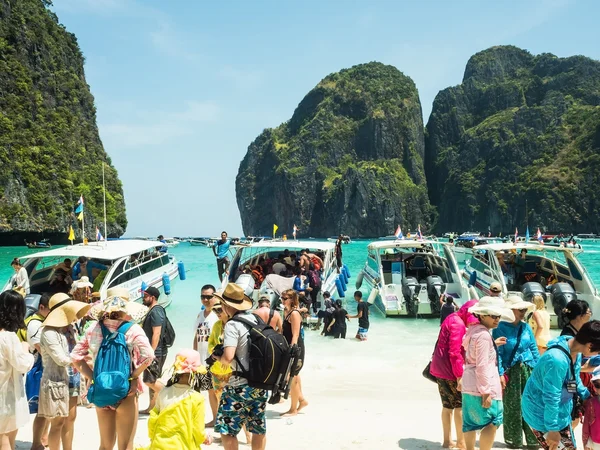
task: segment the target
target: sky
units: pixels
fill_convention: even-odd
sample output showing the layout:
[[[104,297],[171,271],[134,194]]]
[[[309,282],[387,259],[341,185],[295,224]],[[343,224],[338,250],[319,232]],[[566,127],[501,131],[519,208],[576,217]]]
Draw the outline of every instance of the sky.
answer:
[[[265,128],[275,127],[289,119],[301,99],[326,75],[357,64],[376,61],[394,66],[413,79],[420,93],[425,124],[438,91],[460,83],[470,55],[495,45],[515,45],[536,54],[549,52],[561,57],[579,54],[600,60],[599,2],[592,0],[506,0],[502,1],[434,0],[228,0],[53,0],[53,9],[66,29],[76,35],[85,58],[86,77],[96,101],[98,126],[103,143],[123,183],[128,221],[127,236],[215,236],[226,229],[231,237],[243,235],[235,194],[235,177],[249,145]]]

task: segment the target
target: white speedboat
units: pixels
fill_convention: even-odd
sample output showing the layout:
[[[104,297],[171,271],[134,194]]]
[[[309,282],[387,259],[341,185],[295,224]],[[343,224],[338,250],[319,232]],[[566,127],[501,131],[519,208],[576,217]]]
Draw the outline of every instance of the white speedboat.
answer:
[[[518,243],[508,243],[490,244],[477,246],[469,250],[468,256],[464,262],[463,278],[481,296],[490,294],[490,284],[497,281],[501,284],[504,294],[511,292],[519,292],[527,298],[534,293],[541,293],[546,299],[547,310],[553,315],[553,324],[557,325],[557,318],[555,314],[560,312],[569,300],[576,298],[588,302],[593,313],[593,319],[600,319],[600,299],[598,292],[585,268],[578,259],[578,255],[582,253],[584,249],[552,246],[538,243]],[[526,250],[526,255],[521,257],[522,250]]]
[[[127,239],[96,242],[91,242],[86,245],[78,244],[30,254],[20,257],[20,261],[27,270],[30,282],[30,293],[35,294],[40,294],[49,290],[49,284],[53,277],[58,264],[62,263],[67,258],[71,259],[73,267],[80,256],[86,257],[90,260],[99,263],[108,267],[106,271],[101,271],[95,275],[95,291],[100,292],[101,297],[105,297],[107,289],[115,287],[125,288],[129,290],[131,300],[142,300],[142,283],[147,287],[153,286],[159,289],[162,293],[171,292],[171,282],[186,272],[182,262],[177,262],[174,256],[160,251],[164,244],[158,241]],[[171,303],[170,295],[161,295],[158,303],[166,307]],[[3,290],[11,289],[11,280],[8,280]]]
[[[180,241],[174,238],[166,238],[164,239],[166,247],[172,248],[178,246],[180,243]]]
[[[223,279],[223,286],[228,282],[235,282],[245,287],[246,292],[255,302],[263,295],[270,298],[272,307],[282,290],[292,287],[294,277],[290,274],[286,277],[276,275],[272,273],[272,266],[274,261],[287,250],[292,254],[299,255],[303,249],[309,249],[310,253],[319,256],[323,262],[321,270],[321,289],[316,300],[323,304],[322,292],[329,291],[334,297],[344,296],[346,283],[340,283],[339,279],[342,275],[338,274],[335,257],[335,244],[327,242],[310,241],[267,241],[233,246],[230,250],[233,255],[229,271],[229,277]],[[267,269],[256,269],[261,265]],[[246,266],[250,266],[250,271],[246,270]]]
[[[427,314],[439,314],[441,293],[445,293],[454,297],[456,305],[461,305],[470,299],[466,283],[462,282],[460,272],[451,249],[451,244],[430,240],[392,240],[376,241],[369,244],[366,263],[357,276],[356,288],[365,285],[369,291],[368,302],[375,305],[387,316],[411,316]]]

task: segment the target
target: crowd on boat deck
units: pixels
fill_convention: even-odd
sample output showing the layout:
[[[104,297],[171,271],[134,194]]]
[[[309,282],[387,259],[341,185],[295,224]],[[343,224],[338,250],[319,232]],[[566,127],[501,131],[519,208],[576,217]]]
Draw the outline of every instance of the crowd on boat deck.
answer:
[[[565,323],[560,336],[552,340],[550,334],[550,318],[543,295],[534,295],[531,303],[516,295],[502,296],[500,283],[493,283],[491,287],[492,295],[469,301],[443,318],[431,361],[424,371],[423,375],[437,384],[442,406],[443,447],[473,450],[479,433],[479,449],[491,450],[498,426],[503,425],[504,441],[508,448],[576,449],[573,428],[582,427],[582,446],[591,450],[600,449],[600,356],[600,321],[590,321],[592,313],[588,303],[582,300],[571,300],[562,311],[561,323]],[[452,440],[452,424],[455,424],[456,440]]]

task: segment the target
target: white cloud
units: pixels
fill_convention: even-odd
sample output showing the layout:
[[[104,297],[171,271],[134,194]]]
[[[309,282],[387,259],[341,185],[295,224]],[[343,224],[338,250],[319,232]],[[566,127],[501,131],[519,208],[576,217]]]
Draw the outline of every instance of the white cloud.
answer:
[[[136,121],[105,123],[99,125],[100,134],[106,147],[113,149],[119,148],[126,149],[134,149],[149,146],[164,144],[176,138],[191,135],[197,132],[198,125],[213,123],[220,117],[221,109],[218,105],[212,102],[189,101],[181,111],[170,112],[158,111],[136,111],[129,117],[135,117]]]

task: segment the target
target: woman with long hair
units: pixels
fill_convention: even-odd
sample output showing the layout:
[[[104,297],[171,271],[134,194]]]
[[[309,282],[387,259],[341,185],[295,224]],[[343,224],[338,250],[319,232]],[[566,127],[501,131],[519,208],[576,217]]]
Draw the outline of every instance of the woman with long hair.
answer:
[[[305,350],[303,338],[301,334],[302,320],[302,316],[299,310],[299,301],[297,291],[290,289],[285,291],[281,294],[281,298],[284,308],[283,334],[289,344],[292,348],[292,355],[298,355],[298,362],[291,372],[292,379],[290,391],[291,402],[290,410],[281,415],[293,416],[297,414],[300,410],[308,405],[308,404],[302,392],[301,380],[299,374],[304,364]]]
[[[118,450],[129,450],[133,448],[133,441],[137,425],[138,413],[138,395],[143,392],[143,384],[140,376],[146,368],[150,366],[154,358],[154,352],[143,329],[135,322],[125,333],[125,338],[132,362],[132,371],[130,375],[130,389],[127,396],[115,404],[101,408],[96,406],[101,441],[100,450],[113,449],[116,442]],[[146,308],[138,303],[127,301],[120,297],[114,296],[106,299],[102,304],[97,318],[99,322],[90,327],[81,340],[75,347],[71,353],[71,357],[75,366],[83,376],[90,380],[94,378],[93,370],[85,358],[90,354],[94,363],[103,340],[102,326],[110,332],[115,332],[132,317],[138,317],[140,313],[140,308]]]
[[[25,342],[20,342],[16,334],[18,330],[24,328],[25,304],[23,297],[17,292],[8,290],[0,294],[0,450],[11,450],[15,448],[15,442],[18,429],[27,423],[29,419],[29,409],[25,391],[23,374],[27,373],[34,364],[34,356],[29,353],[29,345]]]
[[[11,265],[16,273],[13,288],[19,292],[24,296],[30,293],[30,289],[29,276],[27,270],[23,267],[18,258],[14,258]]]
[[[545,301],[543,295],[537,294],[533,296],[532,301],[536,308],[531,317],[529,323],[534,333],[538,350],[541,356],[546,351],[550,337],[550,314],[546,309]]]

